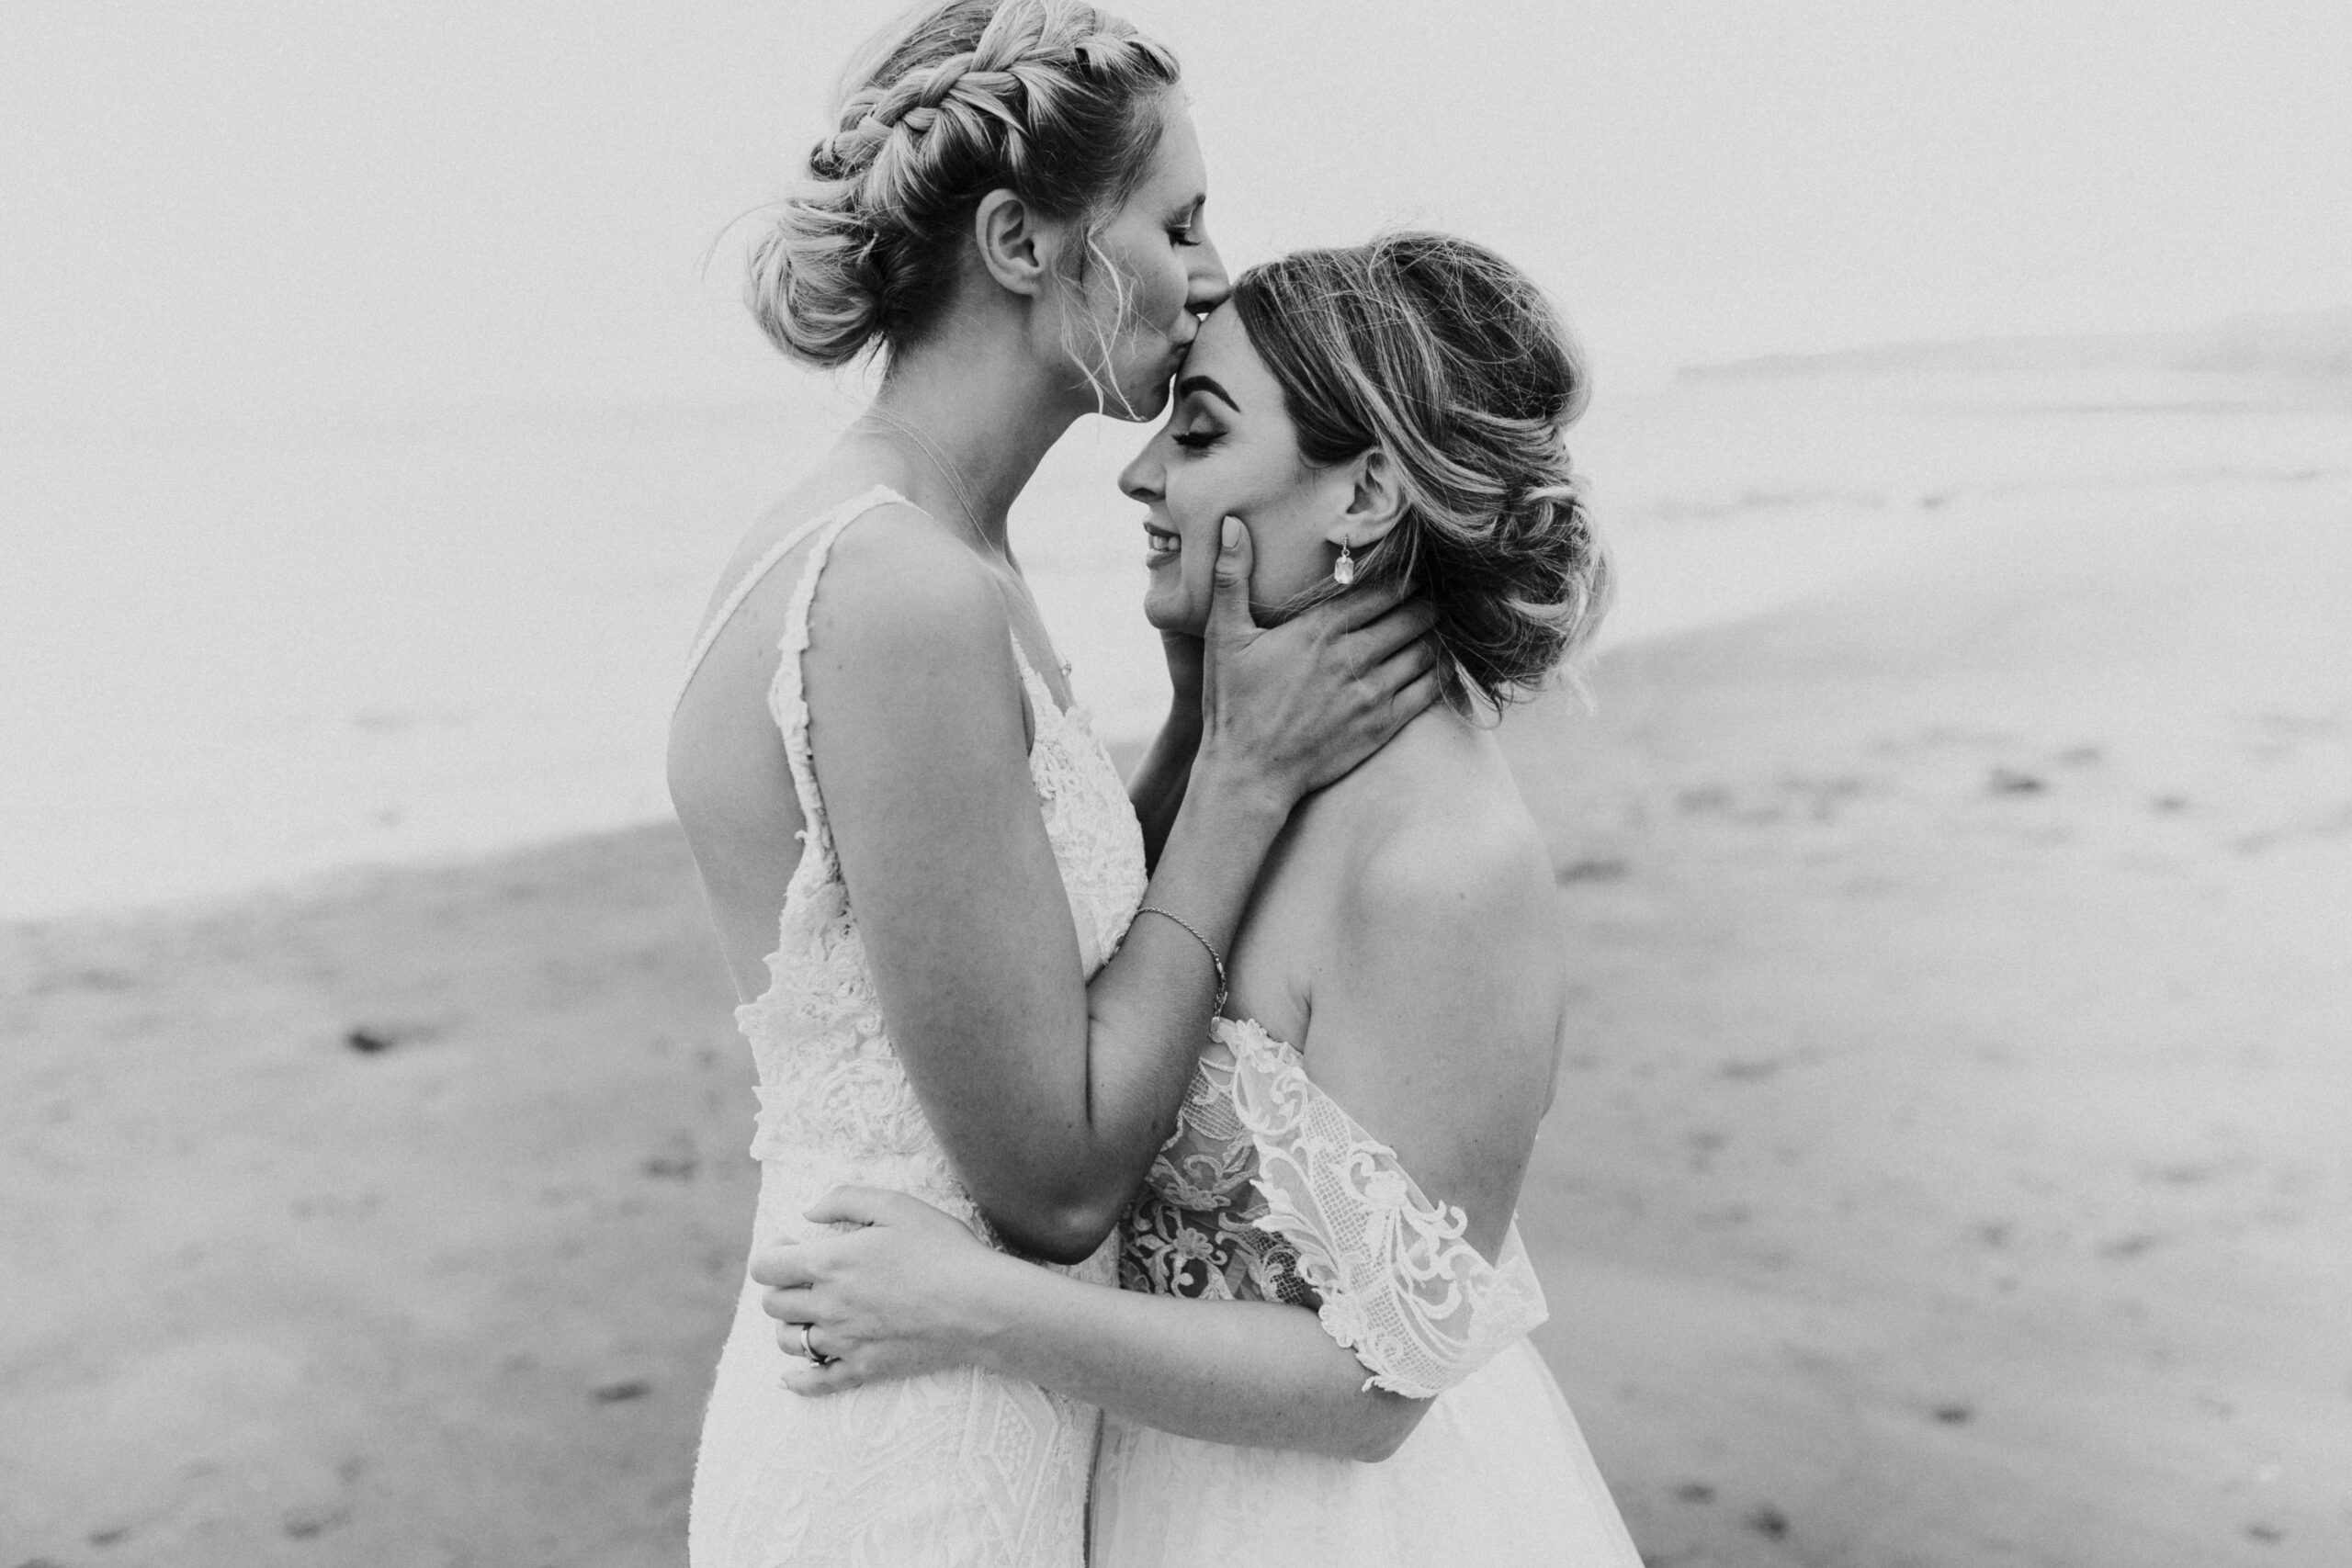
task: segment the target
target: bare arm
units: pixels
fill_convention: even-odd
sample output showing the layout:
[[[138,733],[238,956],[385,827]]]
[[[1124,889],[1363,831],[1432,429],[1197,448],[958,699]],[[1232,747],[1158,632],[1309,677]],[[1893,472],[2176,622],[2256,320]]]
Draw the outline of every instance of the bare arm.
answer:
[[[845,1188],[811,1212],[811,1218],[864,1222],[864,1231],[762,1255],[752,1273],[771,1288],[766,1307],[785,1324],[812,1323],[815,1348],[841,1359],[830,1366],[788,1363],[787,1382],[813,1394],[949,1364],[974,1363],[1081,1398],[1146,1425],[1211,1440],[1376,1460],[1396,1450],[1428,1404],[1366,1386],[1367,1369],[1302,1308],[1270,1303],[1197,1301],[1090,1287],[985,1251],[948,1218],[902,1196]],[[1550,1079],[1559,996],[1541,965],[1555,964],[1545,870],[1454,844],[1439,862],[1411,848],[1370,870],[1347,902],[1351,946],[1319,988],[1310,1052],[1319,1088],[1344,1083],[1343,1102],[1396,1149],[1429,1197],[1465,1207],[1470,1242],[1491,1260],[1507,1229]]]
[[[824,1303],[815,1345],[861,1347],[829,1366],[786,1360],[787,1386],[813,1395],[953,1364],[974,1364],[1097,1404],[1136,1422],[1208,1441],[1297,1450],[1359,1461],[1386,1458],[1410,1434],[1429,1403],[1367,1387],[1365,1367],[1327,1334],[1313,1312],[1279,1303],[1185,1300],[1088,1284],[985,1248],[951,1218],[905,1195],[853,1188],[841,1190],[810,1213],[834,1220],[867,1221],[869,1229],[818,1245],[847,1259],[820,1290]],[[754,1277],[796,1280],[794,1248],[763,1258]],[[786,1327],[779,1337],[796,1343],[797,1330]]]
[[[993,585],[964,549],[921,521],[878,519],[844,536],[818,594],[805,670],[817,773],[890,1037],[933,1126],[975,1199],[1014,1247],[1065,1262],[1089,1255],[1109,1231],[1170,1125],[1213,1003],[1216,974],[1196,938],[1170,920],[1138,920],[1117,956],[1084,984],[1075,927],[1035,795],[1008,626]],[[1393,601],[1367,597],[1327,620],[1261,632],[1247,621],[1247,534],[1221,557],[1204,690],[1201,741],[1148,889],[1148,901],[1178,912],[1222,952],[1227,949],[1259,864],[1295,799],[1370,752],[1432,694],[1421,611],[1379,617]]]

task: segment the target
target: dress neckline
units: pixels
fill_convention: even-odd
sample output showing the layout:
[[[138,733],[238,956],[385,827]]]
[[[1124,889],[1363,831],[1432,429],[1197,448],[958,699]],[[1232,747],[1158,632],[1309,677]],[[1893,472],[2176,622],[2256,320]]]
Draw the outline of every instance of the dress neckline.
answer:
[[[1015,657],[1018,672],[1026,689],[1030,687],[1033,702],[1051,710],[1063,724],[1086,726],[1087,720],[1080,705],[1074,700],[1065,708],[1055,695],[1050,685],[1031,660],[1017,634],[1008,626],[1008,636]]]

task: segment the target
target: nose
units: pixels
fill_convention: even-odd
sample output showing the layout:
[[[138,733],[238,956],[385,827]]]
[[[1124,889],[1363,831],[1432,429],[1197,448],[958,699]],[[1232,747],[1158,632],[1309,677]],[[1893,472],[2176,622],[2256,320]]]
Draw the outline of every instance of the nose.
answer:
[[[1187,281],[1186,309],[1196,316],[1205,316],[1225,301],[1231,292],[1230,279],[1215,243],[1204,235],[1192,254]]]
[[[1148,505],[1158,502],[1164,496],[1164,467],[1159,448],[1167,432],[1164,424],[1120,473],[1117,482],[1122,492],[1131,499]]]

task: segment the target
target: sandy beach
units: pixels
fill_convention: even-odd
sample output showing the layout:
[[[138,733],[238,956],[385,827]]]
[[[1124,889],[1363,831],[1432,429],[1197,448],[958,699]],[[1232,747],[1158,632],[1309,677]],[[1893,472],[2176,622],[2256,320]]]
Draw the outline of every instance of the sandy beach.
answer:
[[[1652,1562],[1717,1564],[2335,1564],[2352,1560],[2352,1168],[2341,1128],[2352,1098],[2352,637],[2340,606],[2352,575],[2352,489],[2320,479],[1957,502],[1912,560],[1827,605],[1634,651],[1604,667],[1598,720],[1539,712],[1512,737],[1556,849],[1585,1023],[1522,1201],[1555,1311],[1540,1334]]]
[[[1610,654],[1594,714],[1556,700],[1515,715],[1504,736],[1556,855],[1565,944],[1578,981],[1575,1037],[1521,1210],[1554,1307],[1540,1337],[1653,1564],[2335,1566],[2352,1559],[2352,1165],[2341,1129],[2352,1099],[2352,479],[2319,471],[1940,497],[1886,520],[1907,542],[1822,598]],[[653,826],[441,868],[369,872],[196,908],[12,926],[0,934],[1,1565],[639,1564],[680,1562],[692,1441],[749,1225],[749,1068],[680,842]]]

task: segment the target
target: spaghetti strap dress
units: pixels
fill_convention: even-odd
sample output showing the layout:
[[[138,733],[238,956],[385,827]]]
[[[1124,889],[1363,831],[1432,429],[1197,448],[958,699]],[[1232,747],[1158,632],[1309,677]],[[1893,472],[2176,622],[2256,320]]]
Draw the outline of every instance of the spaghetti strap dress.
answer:
[[[1080,1568],[1086,1557],[1087,1496],[1101,1416],[1091,1406],[973,1369],[957,1370],[808,1399],[781,1386],[785,1359],[753,1280],[744,1280],[704,1422],[690,1506],[691,1568]],[[801,1213],[831,1188],[850,1182],[904,1191],[959,1217],[993,1243],[995,1236],[951,1166],[892,1048],[817,784],[802,679],[812,606],[829,553],[844,530],[879,505],[910,503],[879,487],[824,513],[773,547],[728,598],[689,660],[689,673],[752,586],[805,543],[768,698],[805,822],[804,847],[781,908],[766,991],[735,1013],[756,1065],[759,1110],[751,1151],[762,1168],[753,1238],[760,1244],[804,1238],[814,1231]],[[1141,834],[1118,773],[1080,709],[1063,712],[1015,639],[1012,650],[1035,718],[1028,767],[1090,976],[1116,950],[1147,885]],[[1115,1279],[1115,1237],[1091,1259],[1065,1271],[1106,1286]]]

